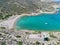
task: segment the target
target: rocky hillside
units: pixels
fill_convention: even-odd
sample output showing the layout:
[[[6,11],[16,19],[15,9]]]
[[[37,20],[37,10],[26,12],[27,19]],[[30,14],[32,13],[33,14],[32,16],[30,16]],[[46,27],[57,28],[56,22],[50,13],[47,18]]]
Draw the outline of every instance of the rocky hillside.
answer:
[[[36,10],[40,9],[38,10],[46,11],[50,11],[48,12],[54,11],[53,5],[57,3],[55,3],[50,1],[51,2],[46,2],[39,0],[0,0],[0,19],[4,19],[10,16],[13,15],[19,14],[17,15],[19,15],[23,13],[28,13],[35,12],[33,13],[39,12]],[[9,15],[9,16],[8,16],[8,15]]]
[[[52,7],[50,3],[42,2],[39,0],[0,0],[0,13],[7,14],[18,14],[25,13],[36,12],[37,9],[42,9],[40,10],[48,8],[50,9]]]

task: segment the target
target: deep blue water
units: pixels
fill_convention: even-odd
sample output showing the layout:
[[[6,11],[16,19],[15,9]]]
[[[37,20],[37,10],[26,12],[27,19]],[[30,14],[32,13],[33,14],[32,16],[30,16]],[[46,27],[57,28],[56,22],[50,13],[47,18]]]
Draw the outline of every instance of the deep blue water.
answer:
[[[60,30],[60,9],[57,13],[53,14],[40,14],[37,16],[24,16],[18,19],[18,21],[16,23],[16,28],[19,29],[23,29],[26,30],[24,29],[29,30],[44,30],[42,31],[47,30],[49,31],[52,30],[50,31],[55,30]]]

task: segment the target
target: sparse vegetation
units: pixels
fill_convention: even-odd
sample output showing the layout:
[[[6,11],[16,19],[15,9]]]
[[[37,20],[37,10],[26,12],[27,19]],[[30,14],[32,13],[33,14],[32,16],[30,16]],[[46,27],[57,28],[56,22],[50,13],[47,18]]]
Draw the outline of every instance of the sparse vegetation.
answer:
[[[15,37],[20,38],[22,37],[18,35],[18,36]]]
[[[57,42],[57,44],[60,44],[60,42]]]
[[[31,34],[29,32],[25,32],[27,34]]]
[[[1,45],[6,45],[6,43],[4,42],[2,42]]]
[[[37,1],[35,0],[34,1],[30,0],[26,1],[27,0],[4,0],[6,1],[2,0],[1,0],[0,5],[0,19],[6,19],[12,15],[14,15],[18,14],[19,15],[23,13],[27,13],[36,12],[37,9],[41,9],[40,10],[51,12],[49,11],[54,11],[54,9],[52,5],[53,4],[57,4],[53,2],[54,3],[47,3],[49,2],[45,3],[47,2],[42,2],[38,0]],[[22,1],[22,2],[21,3],[21,1]],[[39,3],[38,4],[38,2],[39,2]]]
[[[37,41],[36,40],[36,45],[39,45],[41,43]]]
[[[1,20],[7,19],[11,16],[13,15],[3,15],[1,12],[0,14],[0,20]]]
[[[18,45],[22,45],[22,42],[18,42]]]
[[[52,34],[52,35],[49,36],[53,38],[58,38]]]
[[[4,27],[0,27],[2,29],[7,29]]]

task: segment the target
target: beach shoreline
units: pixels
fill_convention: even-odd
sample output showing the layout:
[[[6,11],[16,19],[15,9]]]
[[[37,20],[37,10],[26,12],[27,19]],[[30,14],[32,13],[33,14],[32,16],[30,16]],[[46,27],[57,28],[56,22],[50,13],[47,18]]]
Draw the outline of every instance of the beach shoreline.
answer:
[[[0,27],[5,27],[9,29],[15,28],[16,23],[19,18],[23,16],[35,16],[39,14],[45,13],[49,14],[47,13],[51,14],[56,12],[57,11],[48,12],[44,12],[40,10],[38,13],[33,13],[33,12],[30,14],[24,14],[26,13],[19,15],[14,15],[9,18],[7,18],[9,19],[1,22],[0,23]]]

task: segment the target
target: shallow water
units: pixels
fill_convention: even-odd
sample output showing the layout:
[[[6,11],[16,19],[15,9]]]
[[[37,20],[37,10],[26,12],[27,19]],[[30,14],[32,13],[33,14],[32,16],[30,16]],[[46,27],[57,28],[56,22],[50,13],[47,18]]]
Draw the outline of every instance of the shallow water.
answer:
[[[40,14],[37,16],[24,16],[19,19],[18,20],[16,23],[16,28],[19,29],[23,29],[26,30],[24,29],[29,30],[44,30],[42,31],[47,30],[49,31],[52,30],[50,31],[55,30],[60,30],[60,11],[59,9],[58,13],[52,14]]]

